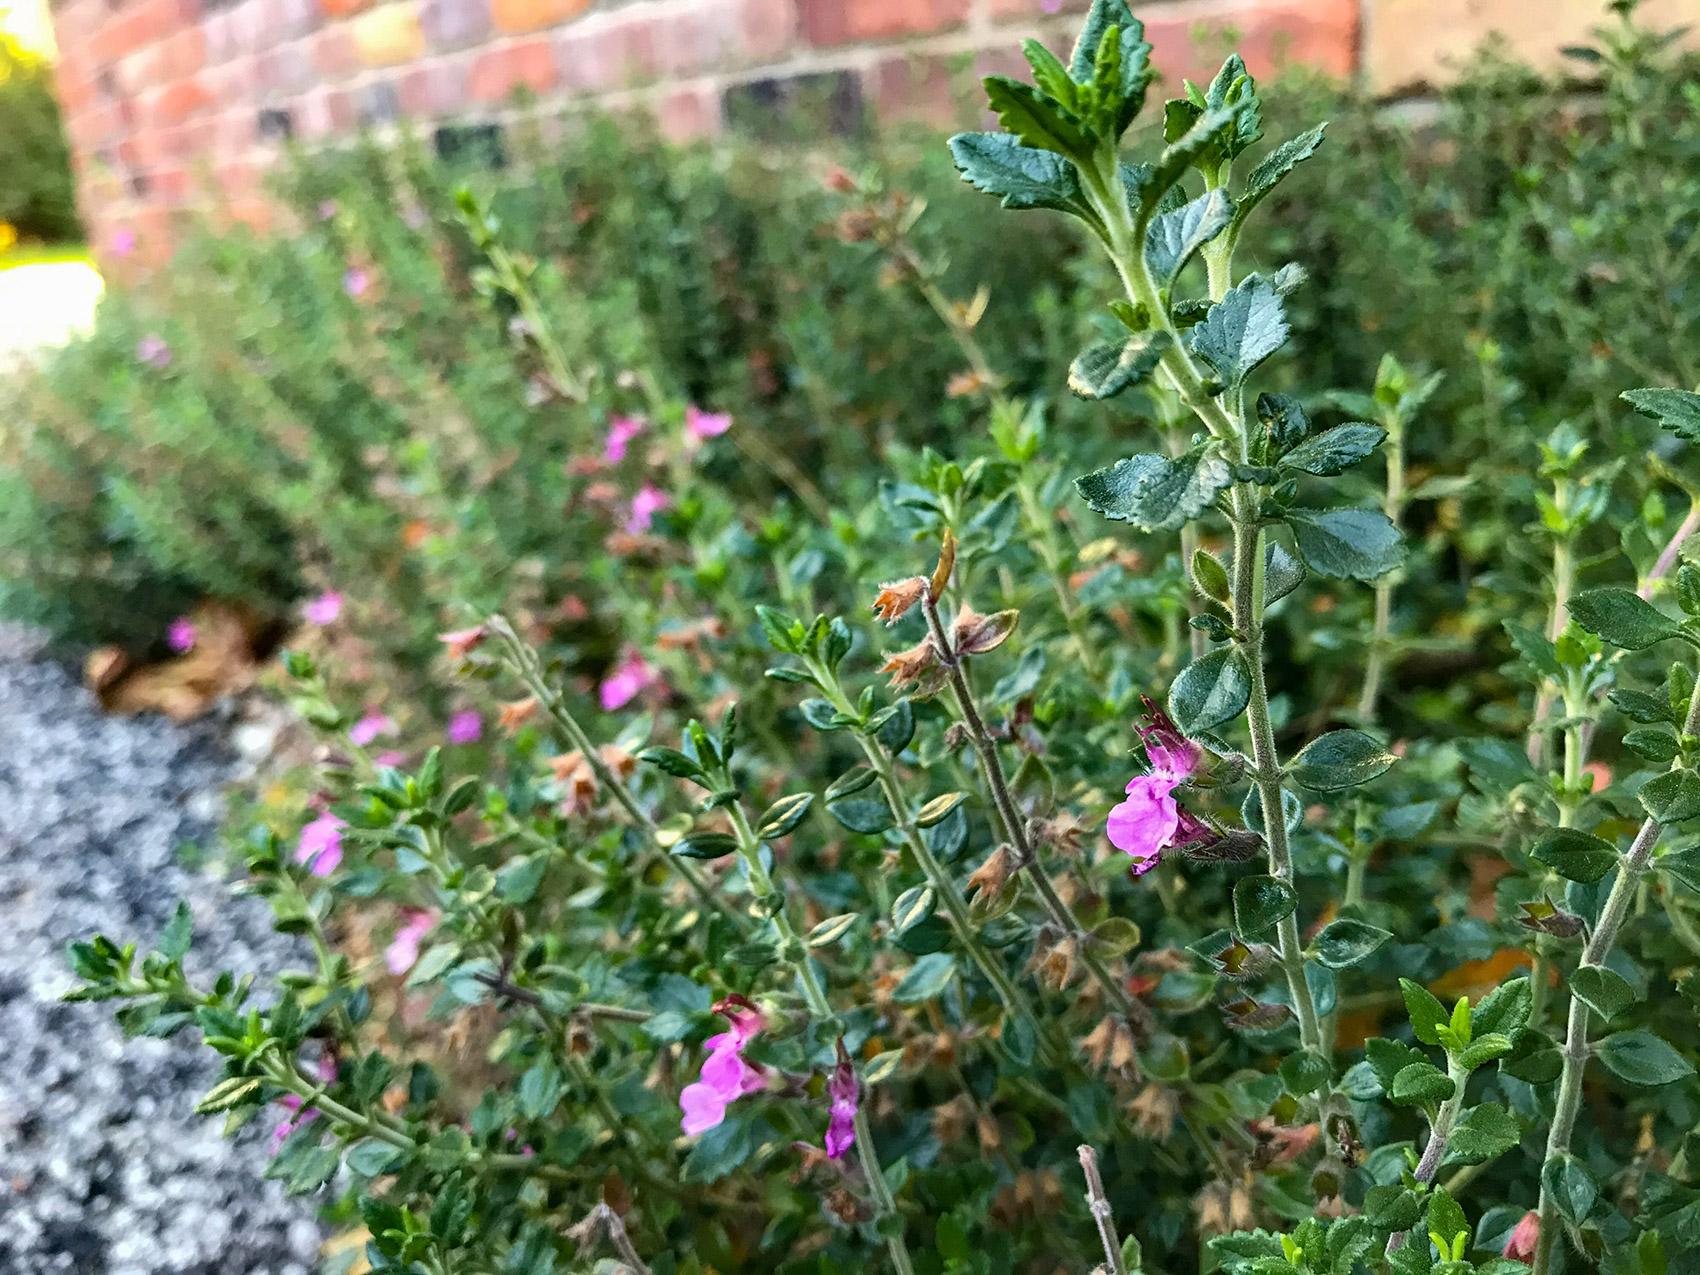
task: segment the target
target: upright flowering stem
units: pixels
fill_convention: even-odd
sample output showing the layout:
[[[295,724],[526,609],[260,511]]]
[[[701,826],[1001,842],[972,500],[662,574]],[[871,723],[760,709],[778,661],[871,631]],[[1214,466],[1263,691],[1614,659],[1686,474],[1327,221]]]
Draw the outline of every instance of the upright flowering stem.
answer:
[[[1630,903],[1647,872],[1662,825],[1650,816],[1641,826],[1627,854],[1619,862],[1617,876],[1577,968],[1603,967],[1615,944]],[[1590,1053],[1588,1038],[1588,1007],[1573,995],[1570,1003],[1561,1074],[1544,1161],[1568,1153],[1580,1102],[1583,1073]],[[1546,1186],[1544,1174],[1539,1208],[1540,1228],[1533,1266],[1534,1275],[1549,1275],[1560,1222],[1556,1200]],[[1681,730],[1686,737],[1700,732],[1700,693],[1694,693]],[[1672,769],[1680,768],[1680,757],[1672,761]]]
[[[667,862],[707,906],[738,921],[735,913],[688,859],[668,854],[660,842],[658,825],[641,806],[625,784],[614,774],[585,730],[569,710],[560,694],[549,685],[539,659],[503,616],[493,615],[485,624],[503,645],[510,665],[588,765],[602,788],[610,793],[649,841],[654,860]]]
[[[966,668],[943,623],[936,600],[926,591],[919,599],[948,678],[961,721],[979,760],[1005,839],[1014,847],[1021,866],[1036,890],[1051,921],[1075,942],[1077,955],[1115,1010],[1125,1018],[1136,1015],[1136,1007],[1126,987],[1112,975],[1093,949],[1090,938],[1058,892],[1038,857],[1024,817],[1014,801],[995,745],[978,710],[966,672]]]
[[[771,920],[778,935],[781,959],[791,968],[812,1014],[819,1021],[836,1017],[807,954],[807,949],[791,924],[785,908],[784,898],[761,862],[760,841],[740,805],[734,802],[727,809],[758,912]],[[913,1275],[913,1265],[903,1237],[900,1215],[879,1161],[865,1113],[859,1109],[854,1117],[855,1145],[893,1264],[899,1275]]]

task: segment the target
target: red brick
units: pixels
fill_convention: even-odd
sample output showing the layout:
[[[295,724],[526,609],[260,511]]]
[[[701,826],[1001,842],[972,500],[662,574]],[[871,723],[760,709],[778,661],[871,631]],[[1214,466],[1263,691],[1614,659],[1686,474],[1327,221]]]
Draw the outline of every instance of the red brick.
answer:
[[[683,143],[719,133],[721,122],[719,94],[705,88],[685,88],[671,91],[662,100],[657,111],[657,121],[662,135],[671,141]]]
[[[969,0],[798,0],[802,31],[809,44],[821,46],[937,32],[960,26],[968,16]]]
[[[226,61],[243,51],[240,47],[231,12],[226,9],[220,9],[208,14],[201,23],[201,28],[206,45],[206,53],[209,64],[217,65]]]
[[[998,22],[1020,18],[1042,18],[1050,15],[1084,13],[1090,6],[1090,0],[987,0],[987,11],[992,20]],[[1136,17],[1146,18],[1145,6],[1136,6]]]
[[[1359,7],[1357,0],[1234,0],[1202,8],[1191,5],[1171,16],[1159,9],[1146,18],[1146,39],[1154,45],[1153,60],[1167,85],[1176,86],[1182,77],[1203,83],[1212,78],[1229,52],[1239,51],[1254,77],[1267,78],[1284,66],[1302,64],[1342,78],[1353,74],[1357,63]]]
[[[171,79],[180,79],[193,74],[206,64],[206,38],[199,26],[190,26],[171,36],[160,44],[160,77]]]
[[[297,42],[261,53],[256,60],[256,84],[263,92],[294,94],[306,89],[313,80],[314,67],[305,42]]]
[[[334,18],[346,17],[359,12],[371,5],[374,0],[320,0],[320,4],[325,15]]]
[[[929,124],[940,129],[952,129],[975,123],[975,108],[959,98],[949,64],[945,58],[915,54],[884,59],[867,74],[867,90],[880,118]],[[978,89],[978,80],[972,80],[973,87]]]
[[[682,78],[707,69],[718,69],[736,63],[743,53],[741,33],[731,20],[734,5],[709,3],[680,12],[658,23],[655,33],[660,71],[668,77]]]
[[[153,101],[151,115],[152,127],[160,127],[177,123],[212,106],[215,98],[199,80],[191,79],[177,82],[162,90]]]
[[[427,39],[435,49],[459,48],[478,41],[490,33],[492,22],[490,0],[424,0],[420,20]]]
[[[179,205],[185,202],[190,191],[190,180],[188,172],[179,166],[154,170],[148,174],[150,184],[149,199],[168,205]]]
[[[311,58],[314,67],[319,76],[332,80],[342,79],[358,69],[359,63],[353,38],[346,26],[334,25],[317,32],[310,40]]]
[[[659,72],[659,55],[654,20],[624,13],[611,22],[571,27],[553,37],[561,82],[572,94],[591,94],[632,87],[653,81]]]
[[[252,6],[260,11],[256,35],[258,49],[263,49],[295,39],[310,32],[319,24],[323,17],[318,0],[266,0]]]
[[[550,43],[546,38],[536,38],[487,52],[479,56],[472,66],[468,91],[473,101],[496,102],[505,99],[516,87],[525,86],[540,93],[554,86],[557,71]]]
[[[492,15],[497,26],[503,31],[514,32],[530,31],[557,24],[578,16],[589,7],[591,0],[492,0]]]
[[[789,50],[795,37],[796,7],[794,0],[741,0],[741,25],[745,52],[750,63],[758,63],[776,60]]]
[[[453,114],[464,107],[468,99],[470,59],[464,56],[436,60],[429,64],[408,69],[398,80],[398,93],[401,110],[409,116],[432,118]]]

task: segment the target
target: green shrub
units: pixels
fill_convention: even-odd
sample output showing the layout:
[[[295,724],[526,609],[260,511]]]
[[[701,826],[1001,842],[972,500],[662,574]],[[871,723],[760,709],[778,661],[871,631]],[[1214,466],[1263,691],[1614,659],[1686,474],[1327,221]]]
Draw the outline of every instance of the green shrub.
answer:
[[[0,34],[0,170],[6,177],[0,184],[0,223],[9,223],[21,237],[57,242],[76,240],[80,235],[68,146],[49,64],[22,49],[14,39]]]

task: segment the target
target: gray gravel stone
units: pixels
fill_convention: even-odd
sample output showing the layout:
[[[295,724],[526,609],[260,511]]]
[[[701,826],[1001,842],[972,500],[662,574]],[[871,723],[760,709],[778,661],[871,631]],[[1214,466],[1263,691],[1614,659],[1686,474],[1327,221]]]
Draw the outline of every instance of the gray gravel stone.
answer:
[[[185,866],[178,847],[193,840],[211,846],[218,793],[232,766],[213,721],[182,728],[161,718],[107,718],[72,675],[38,656],[24,636],[0,626],[0,1275],[305,1275],[314,1268],[322,1235],[310,1200],[289,1199],[277,1184],[261,1182],[270,1122],[256,1120],[233,1142],[222,1139],[220,1122],[193,1115],[192,1102],[216,1080],[217,1063],[191,1030],[174,1041],[124,1041],[106,1005],[63,1004],[56,998],[73,984],[63,956],[67,943],[98,931],[150,945],[181,896],[189,900],[197,921],[191,971],[270,971],[301,960],[271,928],[263,901],[235,898],[217,877]]]

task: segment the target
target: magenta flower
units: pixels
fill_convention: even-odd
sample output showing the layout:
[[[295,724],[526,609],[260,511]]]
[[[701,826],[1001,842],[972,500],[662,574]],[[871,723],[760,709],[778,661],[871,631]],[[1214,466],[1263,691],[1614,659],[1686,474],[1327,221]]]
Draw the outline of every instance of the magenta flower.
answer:
[[[136,352],[138,360],[157,369],[164,369],[171,364],[172,354],[169,346],[164,339],[156,334],[149,334],[138,341]]]
[[[630,652],[601,683],[599,689],[600,703],[605,711],[614,711],[624,706],[642,692],[660,681],[659,673],[636,652]]]
[[[830,1159],[841,1159],[855,1142],[855,1121],[858,1110],[858,1084],[853,1067],[840,1042],[839,1047],[839,1061],[828,1083],[828,1094],[830,1101],[829,1123],[825,1138],[825,1150]]]
[[[343,276],[342,285],[346,294],[352,298],[359,298],[368,290],[371,280],[369,272],[362,268],[356,267],[346,270]]]
[[[337,215],[338,205],[334,199],[327,199],[320,202],[317,206],[317,215],[321,221],[329,221]]]
[[[449,720],[445,732],[448,742],[456,744],[474,743],[482,737],[482,720],[477,710],[467,709],[454,713]]]
[[[418,959],[421,939],[437,924],[437,915],[433,912],[421,909],[410,909],[405,914],[406,918],[396,931],[385,952],[387,966],[391,974],[400,976],[411,969]]]
[[[393,735],[399,728],[394,719],[385,714],[370,712],[361,717],[349,730],[350,741],[361,748],[367,746],[382,735]]]
[[[166,638],[169,649],[178,654],[184,654],[192,650],[196,645],[198,636],[196,626],[186,617],[181,616],[171,622],[167,629]]]
[[[1063,0],[1040,0],[1040,7],[1043,12],[1047,14],[1055,14],[1061,11]]]
[[[324,813],[309,823],[302,829],[295,854],[296,862],[305,864],[312,876],[327,877],[340,865],[343,855],[341,842],[345,821],[330,813]]]
[[[437,635],[437,640],[445,644],[448,657],[452,660],[462,660],[485,640],[486,632],[484,625],[478,625],[467,629],[442,633]]]
[[[277,1104],[294,1113],[274,1127],[272,1134],[274,1155],[283,1141],[300,1126],[316,1118],[321,1113],[315,1108],[302,1109],[302,1099],[296,1094],[284,1094],[277,1099]],[[326,1084],[334,1083],[337,1077],[337,1069],[334,1059],[328,1055],[321,1056],[317,1069],[319,1079]]]
[[[327,625],[334,622],[339,616],[343,601],[341,593],[333,590],[323,593],[305,605],[303,612],[304,616],[307,621],[316,625]]]
[[[755,1036],[765,1029],[766,1021],[760,1010],[743,996],[734,994],[714,1004],[714,1011],[726,1017],[732,1030],[709,1038],[705,1043],[711,1053],[702,1068],[698,1081],[685,1087],[680,1096],[683,1133],[694,1136],[717,1126],[724,1120],[727,1107],[737,1098],[765,1087],[765,1073],[742,1058],[741,1052]]]
[[[113,256],[126,257],[134,251],[137,245],[137,237],[132,229],[126,226],[120,226],[112,232],[109,243],[109,250]]]
[[[1130,781],[1126,787],[1127,798],[1109,811],[1106,831],[1112,844],[1132,856],[1134,875],[1141,875],[1158,865],[1162,849],[1177,843],[1177,834],[1184,832],[1190,841],[1202,827],[1199,821],[1182,811],[1172,795],[1174,788],[1192,777],[1201,754],[1197,746],[1187,739],[1161,709],[1145,698],[1149,725],[1140,729],[1153,770]]]
[[[696,439],[703,440],[723,434],[732,426],[733,419],[730,413],[711,413],[701,410],[694,403],[686,407],[686,429]]]
[[[630,441],[645,429],[645,422],[640,419],[626,416],[616,416],[610,420],[610,426],[605,443],[605,460],[610,464],[617,464],[625,459]]]
[[[625,525],[625,530],[633,535],[650,531],[654,514],[668,507],[672,501],[666,494],[651,484],[645,483],[633,498],[630,514]]]
[[[377,755],[374,761],[378,766],[395,767],[402,765],[406,759],[406,754],[399,750],[388,750]]]

